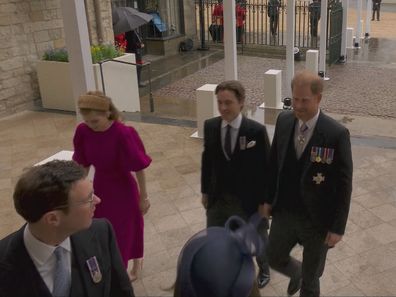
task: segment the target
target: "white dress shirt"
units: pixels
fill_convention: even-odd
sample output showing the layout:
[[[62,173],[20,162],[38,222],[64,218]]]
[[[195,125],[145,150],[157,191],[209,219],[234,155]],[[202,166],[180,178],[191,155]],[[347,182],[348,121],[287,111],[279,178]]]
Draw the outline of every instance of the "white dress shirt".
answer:
[[[305,132],[304,135],[304,141],[303,145],[301,153],[302,151],[303,153],[305,149],[312,136],[315,127],[320,113],[320,109],[318,109],[318,111],[316,115],[305,123],[308,128]],[[301,127],[304,123],[303,121],[299,119],[296,123],[296,125],[294,131],[294,142],[296,153],[298,150],[299,142],[298,138],[300,134],[300,129]]]
[[[26,249],[46,285],[52,294],[53,288],[54,276],[55,270],[56,258],[54,254],[55,246],[48,245],[35,238],[33,234],[30,231],[28,223],[24,230],[23,238]],[[70,238],[68,237],[59,245],[67,251],[67,254],[68,270],[71,275],[71,249]]]
[[[227,125],[231,126],[230,132],[231,138],[231,151],[234,152],[234,149],[236,144],[240,126],[241,126],[242,119],[242,115],[240,112],[239,114],[233,121],[229,122],[222,120],[221,127],[221,141],[224,155],[226,156],[227,160],[230,160],[230,156],[227,156],[227,155],[224,148],[225,144],[225,138],[227,130]]]

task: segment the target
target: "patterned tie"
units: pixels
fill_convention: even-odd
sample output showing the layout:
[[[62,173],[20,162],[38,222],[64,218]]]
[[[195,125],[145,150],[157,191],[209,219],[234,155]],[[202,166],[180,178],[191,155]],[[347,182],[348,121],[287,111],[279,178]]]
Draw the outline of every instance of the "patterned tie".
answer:
[[[68,271],[67,266],[67,254],[66,256],[67,251],[60,246],[58,246],[54,252],[56,259],[53,288],[53,293],[51,294],[55,297],[68,297],[70,292],[71,281],[71,277]]]
[[[299,129],[299,134],[297,138],[296,154],[298,159],[300,158],[303,152],[306,142],[306,133],[308,129],[308,127],[304,122]]]
[[[231,142],[231,126],[229,125],[227,125],[227,129],[225,137],[224,148],[226,153],[229,158],[231,158],[232,153]]]

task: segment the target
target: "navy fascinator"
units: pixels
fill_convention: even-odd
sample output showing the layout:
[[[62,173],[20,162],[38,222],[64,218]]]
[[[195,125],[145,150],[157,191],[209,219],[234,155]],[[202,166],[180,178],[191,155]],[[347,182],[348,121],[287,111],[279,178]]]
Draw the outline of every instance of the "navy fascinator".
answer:
[[[177,275],[175,286],[175,292],[174,296],[181,297],[202,297],[206,296],[217,297],[242,297],[249,296],[255,280],[255,266],[252,258],[263,251],[264,245],[260,237],[257,232],[257,226],[261,219],[257,214],[247,223],[239,217],[235,216],[230,217],[224,227],[211,227],[199,232],[189,239],[183,248],[178,258]]]

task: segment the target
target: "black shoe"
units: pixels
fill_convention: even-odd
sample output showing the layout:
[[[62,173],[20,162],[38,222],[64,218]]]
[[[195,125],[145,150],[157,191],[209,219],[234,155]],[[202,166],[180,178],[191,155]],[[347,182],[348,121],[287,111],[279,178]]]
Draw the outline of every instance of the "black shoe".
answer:
[[[298,278],[291,278],[289,282],[288,289],[287,287],[287,292],[288,296],[292,296],[299,291],[302,285],[302,278],[300,277]]]
[[[270,275],[266,273],[263,272],[259,272],[258,276],[257,277],[258,288],[260,289],[263,288],[269,283],[270,279]]]

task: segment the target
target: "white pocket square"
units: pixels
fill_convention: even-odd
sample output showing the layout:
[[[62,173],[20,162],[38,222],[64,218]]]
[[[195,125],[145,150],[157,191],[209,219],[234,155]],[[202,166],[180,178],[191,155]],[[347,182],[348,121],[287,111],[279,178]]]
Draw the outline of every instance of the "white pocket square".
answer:
[[[254,147],[256,145],[256,141],[251,141],[247,144],[246,148],[247,146],[247,149]]]

